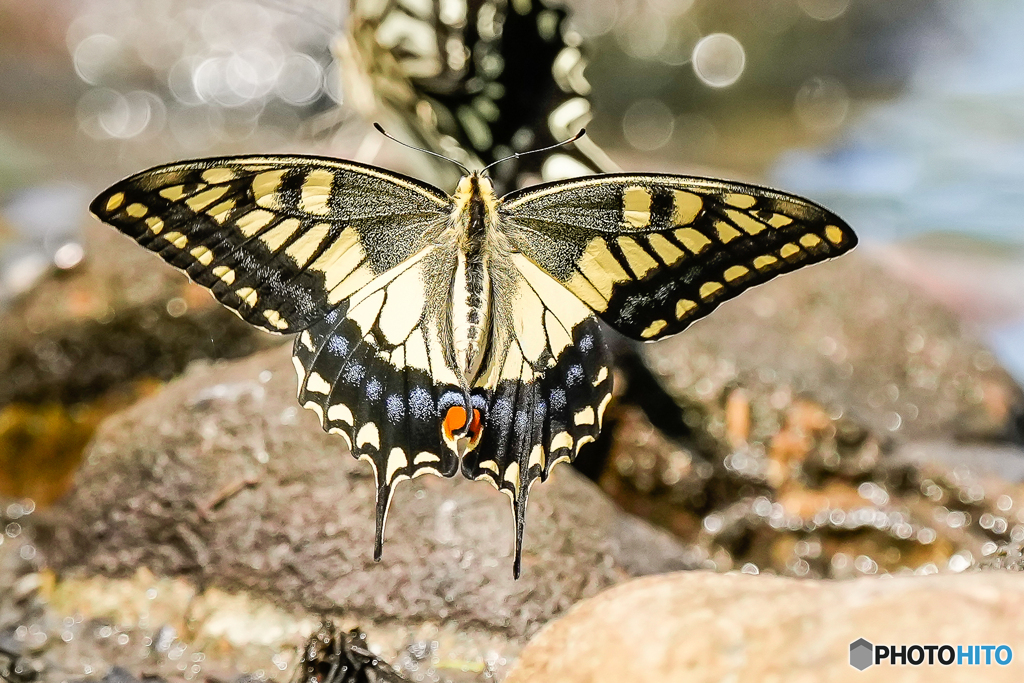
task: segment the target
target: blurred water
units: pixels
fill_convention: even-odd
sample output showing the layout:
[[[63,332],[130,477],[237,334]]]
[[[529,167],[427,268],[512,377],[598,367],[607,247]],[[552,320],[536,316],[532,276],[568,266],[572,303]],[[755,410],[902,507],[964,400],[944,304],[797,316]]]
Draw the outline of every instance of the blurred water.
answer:
[[[838,145],[828,150],[791,151],[781,156],[772,177],[778,186],[815,197],[847,219],[868,242],[890,242],[931,234],[951,234],[998,246],[1000,260],[1024,263],[1024,42],[1024,1],[945,3],[942,7],[959,34],[956,40],[938,40],[925,44],[922,58],[906,92],[897,101],[875,106],[863,113]],[[981,322],[990,345],[1005,367],[1024,385],[1024,281],[1009,284],[1018,303],[1014,310]]]
[[[867,239],[889,241],[929,233],[953,233],[1024,246],[1024,222],[1020,216],[1024,195],[1024,39],[1024,1],[1001,2],[948,2],[942,6],[960,35],[953,40],[924,41],[923,56],[906,92],[896,101],[872,107],[861,114],[837,147],[827,150],[792,151],[782,155],[773,174],[773,183],[812,196],[839,212]]]

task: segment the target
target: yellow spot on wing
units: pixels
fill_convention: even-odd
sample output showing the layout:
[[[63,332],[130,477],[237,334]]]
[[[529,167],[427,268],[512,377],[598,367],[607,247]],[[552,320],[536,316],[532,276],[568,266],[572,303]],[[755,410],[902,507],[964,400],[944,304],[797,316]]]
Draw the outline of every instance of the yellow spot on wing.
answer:
[[[230,168],[221,167],[208,169],[202,173],[202,177],[207,183],[216,184],[227,182],[237,177],[236,172]]]
[[[644,338],[650,338],[656,335],[664,329],[667,325],[667,321],[659,319],[654,321],[641,332],[641,336]]]
[[[731,282],[748,274],[750,270],[746,267],[741,265],[734,265],[725,270],[724,277],[727,282]]]
[[[146,219],[146,223],[149,228],[154,234],[158,234],[162,231],[164,224],[162,219],[156,216],[152,216]]]
[[[262,312],[264,316],[272,326],[279,330],[286,330],[289,326],[288,322],[280,315],[278,310],[269,309]]]
[[[775,214],[767,221],[771,226],[777,228],[783,227],[793,222],[793,219],[785,215],[781,214]]]
[[[818,245],[822,242],[821,238],[816,235],[812,233],[808,233],[800,237],[799,243],[807,248],[812,248]]]
[[[356,446],[359,447],[368,444],[379,450],[380,447],[379,434],[377,427],[374,423],[368,422],[360,428],[356,438]]]
[[[611,392],[608,392],[604,397],[599,404],[597,410],[597,420],[599,429],[602,427],[603,417],[606,409],[612,398]]]
[[[638,186],[632,186],[624,189],[622,199],[622,218],[631,228],[640,229],[646,227],[650,221],[650,209],[652,198],[651,194],[646,188]]]
[[[678,248],[662,235],[656,233],[648,236],[647,238],[650,245],[666,265],[672,265],[685,256],[685,252]]]
[[[109,197],[105,206],[107,212],[115,210],[123,204],[125,197],[124,192],[118,192]]]
[[[331,391],[331,385],[320,375],[315,371],[310,373],[306,383],[307,390],[313,392],[325,395],[329,395]]]
[[[312,227],[297,239],[295,242],[288,246],[285,253],[294,260],[299,268],[304,268],[309,261],[317,251],[325,238],[327,237],[330,227],[328,223],[320,223]]]
[[[338,403],[329,407],[327,413],[327,418],[332,421],[337,421],[346,423],[351,427],[354,423],[354,417],[350,409],[346,405]]]
[[[374,274],[366,265],[362,265],[354,270],[335,287],[330,292],[328,299],[329,303],[333,305],[338,303],[349,297],[354,293],[373,280]]]
[[[710,240],[700,232],[693,228],[682,228],[684,229],[675,230],[673,234],[685,247],[695,254],[698,254],[710,244]]]
[[[146,215],[149,209],[145,205],[138,203],[131,203],[126,209],[126,213],[130,216],[136,218],[140,218]]]
[[[242,287],[236,291],[236,294],[246,303],[251,307],[255,306],[258,300],[258,296],[255,290],[249,287]]]
[[[404,341],[419,322],[423,312],[425,297],[424,285],[421,280],[421,267],[410,267],[386,286],[387,297],[379,316],[378,327],[389,344],[398,344]]]
[[[602,383],[608,376],[608,367],[601,367],[596,378],[593,381],[591,385],[595,387]]]
[[[404,450],[398,447],[394,447],[390,452],[387,459],[386,472],[385,477],[389,482],[394,476],[397,471],[408,466],[408,459]]]
[[[219,199],[226,193],[229,188],[227,185],[221,185],[209,189],[199,193],[186,200],[186,205],[194,211],[200,211]]]
[[[349,275],[365,258],[365,254],[359,245],[357,232],[353,229],[349,228],[341,232],[335,240],[308,268],[324,273],[325,279],[325,288],[330,291]]]
[[[673,190],[673,203],[672,224],[678,226],[687,225],[693,222],[703,207],[703,201],[701,197],[693,193],[682,190]]]
[[[194,248],[190,251],[191,255],[202,265],[207,266],[213,261],[213,254],[207,247],[199,246]]]
[[[595,414],[593,409],[590,405],[574,413],[574,423],[577,425],[582,425],[586,424],[591,425],[595,423]]]
[[[256,204],[264,208],[273,209],[278,208],[277,197],[276,192],[281,183],[285,170],[283,169],[268,171],[258,174],[253,180],[252,185],[252,189]]]
[[[514,461],[506,468],[506,470],[503,477],[506,482],[513,485],[517,495],[520,487],[519,474],[520,470],[518,462]]]
[[[602,313],[607,307],[607,298],[603,297],[586,278],[581,272],[574,272],[573,276],[565,283],[566,288],[568,289],[585,303],[593,309]]]
[[[159,195],[171,201],[176,201],[180,199],[184,196],[184,185],[177,185],[161,189]]]
[[[715,226],[719,240],[726,244],[742,234],[731,225],[724,221],[716,221]]]
[[[834,225],[828,225],[825,229],[826,238],[831,242],[838,245],[843,241],[843,231],[838,227]]]
[[[417,454],[414,458],[413,463],[416,464],[421,464],[429,462],[438,462],[441,460],[440,457],[435,454],[423,451]]]
[[[173,231],[165,234],[164,237],[169,243],[180,249],[184,249],[187,245],[187,239],[183,234]]]
[[[675,311],[677,319],[681,319],[691,311],[696,308],[696,303],[690,300],[685,299],[681,299],[677,302]]]
[[[301,393],[301,389],[304,384],[305,370],[299,358],[293,355],[292,361],[298,380],[298,384],[300,395]]]
[[[726,213],[732,221],[747,233],[753,235],[757,234],[766,229],[765,225],[748,214],[740,211],[731,210],[727,210]]]
[[[563,350],[572,344],[571,338],[561,323],[551,311],[546,311],[544,317],[544,326],[550,345],[550,352],[555,359],[561,354]]]
[[[630,277],[611,253],[603,237],[594,237],[588,244],[586,249],[580,259],[578,267],[606,300],[610,297],[615,284],[621,282],[628,281]]]
[[[569,433],[564,431],[555,435],[552,439],[549,451],[553,453],[557,450],[563,448],[567,448],[571,449],[573,444],[573,439]]]
[[[330,212],[329,201],[335,176],[331,171],[320,169],[309,171],[302,185],[299,203],[300,209],[314,215],[326,215]]]
[[[367,334],[371,329],[379,314],[385,298],[385,290],[379,290],[353,306],[349,311],[347,317],[358,325],[363,335]]]
[[[796,254],[800,251],[799,247],[792,243],[790,243],[783,246],[780,250],[780,254],[783,258],[787,258]]]
[[[210,217],[217,222],[223,224],[231,210],[233,209],[236,203],[236,199],[229,199],[218,204],[207,212]]]
[[[235,276],[234,270],[226,266],[218,266],[213,269],[212,272],[215,276],[219,278],[228,285],[234,284]]]
[[[658,267],[658,262],[646,252],[635,240],[630,237],[624,236],[617,237],[617,243],[626,259],[628,265],[637,279],[641,279],[649,272]]]
[[[255,235],[275,218],[275,213],[261,209],[256,209],[238,218],[235,223],[242,234],[247,237],[251,237]]]
[[[699,291],[701,298],[706,299],[712,296],[722,289],[723,285],[720,283],[711,281],[702,285]]]
[[[535,464],[542,468],[544,467],[545,453],[542,445],[538,443],[532,447],[528,461],[527,469],[531,469]]]
[[[750,208],[756,204],[756,199],[750,195],[738,193],[734,193],[730,194],[727,194],[723,199],[725,203],[742,209]]]
[[[405,346],[405,361],[408,366],[417,369],[427,371],[430,369],[427,350],[424,337],[421,330],[415,330],[410,336]]]
[[[762,255],[754,258],[753,264],[756,269],[761,270],[778,262],[777,258],[771,255]]]
[[[277,252],[295,233],[299,229],[300,221],[296,218],[290,218],[282,221],[271,229],[261,234],[258,239],[272,252]]]

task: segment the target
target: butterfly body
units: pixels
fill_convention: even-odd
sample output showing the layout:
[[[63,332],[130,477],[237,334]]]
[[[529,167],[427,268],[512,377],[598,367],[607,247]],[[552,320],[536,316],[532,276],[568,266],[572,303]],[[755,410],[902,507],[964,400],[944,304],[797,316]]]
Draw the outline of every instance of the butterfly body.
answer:
[[[854,246],[857,237],[838,217],[812,202],[764,188],[717,180],[653,174],[608,174],[548,183],[497,197],[488,176],[473,172],[462,179],[453,194],[377,167],[326,158],[253,156],[189,161],[151,169],[113,185],[93,202],[91,211],[186,273],[244,319],[271,332],[296,334],[293,352],[300,404],[316,413],[325,431],[342,436],[354,456],[371,463],[377,486],[375,557],[380,557],[386,518],[396,484],[424,474],[485,479],[511,498],[516,527],[514,573],[518,575],[529,490],[558,463],[572,459],[599,434],[612,389],[611,367],[597,318],[630,337],[651,341],[677,332],[747,288],[788,271],[841,254]]]

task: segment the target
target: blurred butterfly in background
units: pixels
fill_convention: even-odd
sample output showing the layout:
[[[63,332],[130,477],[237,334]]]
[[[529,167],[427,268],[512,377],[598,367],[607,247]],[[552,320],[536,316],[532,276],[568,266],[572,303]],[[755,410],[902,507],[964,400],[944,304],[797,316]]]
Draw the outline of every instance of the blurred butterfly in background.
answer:
[[[541,0],[351,0],[344,34],[334,47],[341,63],[346,104],[354,107],[368,120],[382,119],[422,146],[476,169],[517,152],[547,147],[567,139],[589,123],[591,107],[580,36],[566,27],[566,11]],[[558,148],[496,166],[492,180],[499,192],[538,182],[620,170],[590,138],[583,138],[572,148]],[[441,183],[457,181],[449,164],[436,168]]]
[[[377,488],[375,558],[380,558],[387,514],[396,483],[424,474],[485,479],[510,497],[515,521],[514,576],[519,577],[528,493],[533,484],[598,436],[611,394],[612,372],[597,318],[633,339],[652,341],[677,333],[744,290],[786,272],[842,254],[856,245],[856,236],[840,218],[812,202],[766,188],[711,179],[655,174],[607,174],[541,184],[497,196],[488,172],[466,172],[452,195],[424,182],[369,165],[312,156],[245,156],[188,161],[154,168],[117,183],[93,200],[92,212],[184,272],[248,322],[271,332],[296,334],[293,350],[300,403],[317,414],[325,431],[342,435],[354,456],[372,464]]]

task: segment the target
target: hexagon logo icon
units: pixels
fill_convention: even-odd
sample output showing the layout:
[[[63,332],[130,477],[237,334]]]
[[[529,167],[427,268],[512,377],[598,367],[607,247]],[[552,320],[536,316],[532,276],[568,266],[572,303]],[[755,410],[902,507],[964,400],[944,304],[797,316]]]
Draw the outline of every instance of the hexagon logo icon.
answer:
[[[862,672],[873,664],[873,644],[862,637],[850,644],[850,665]]]

